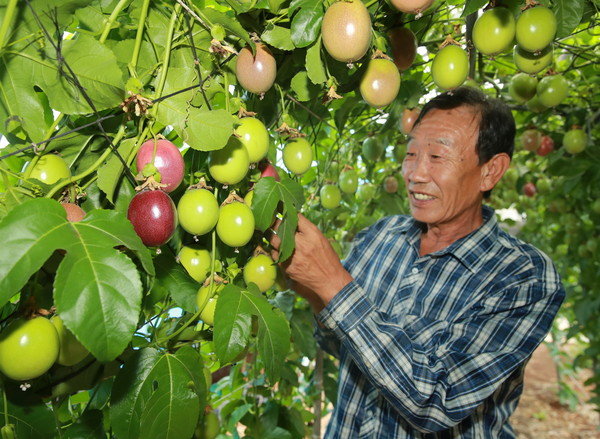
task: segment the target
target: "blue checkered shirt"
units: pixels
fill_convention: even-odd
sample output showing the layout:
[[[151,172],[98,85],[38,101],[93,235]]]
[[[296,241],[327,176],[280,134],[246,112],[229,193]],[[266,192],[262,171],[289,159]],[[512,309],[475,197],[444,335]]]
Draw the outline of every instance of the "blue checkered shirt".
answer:
[[[493,209],[483,206],[484,224],[478,229],[444,249],[424,256],[419,255],[421,228],[410,216],[397,215],[385,218],[356,236],[352,250],[343,263],[355,279],[340,291],[318,316],[317,339],[324,349],[339,358],[338,398],[326,434],[327,439],[384,438],[515,438],[508,420],[522,392],[524,367],[534,350],[545,338],[565,294],[555,267],[549,258],[537,249],[509,235],[500,228]]]

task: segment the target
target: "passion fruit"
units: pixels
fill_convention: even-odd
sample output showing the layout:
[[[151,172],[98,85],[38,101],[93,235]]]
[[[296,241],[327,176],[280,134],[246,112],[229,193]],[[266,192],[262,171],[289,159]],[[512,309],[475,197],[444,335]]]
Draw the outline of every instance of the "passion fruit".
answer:
[[[240,51],[237,57],[235,71],[238,82],[243,88],[252,93],[263,94],[269,90],[274,83],[277,70],[276,61],[268,47],[259,42],[256,46],[256,53],[254,54],[248,45]]]
[[[413,14],[420,16],[424,13],[423,12],[433,4],[433,0],[391,0],[392,5],[402,12]]]
[[[552,75],[542,78],[537,85],[537,93],[540,103],[547,107],[554,107],[562,103],[567,96],[568,92],[568,81],[564,76],[560,74]]]
[[[538,82],[537,78],[521,72],[513,76],[510,81],[508,89],[510,96],[516,101],[520,103],[525,103],[535,96]]]
[[[411,67],[416,57],[417,49],[418,45],[417,40],[413,32],[409,28],[403,27],[395,27],[388,32],[389,41],[392,54],[392,58],[399,71],[404,71]]]
[[[518,45],[523,49],[530,52],[537,52],[542,50],[548,46],[553,40],[556,34],[557,28],[557,20],[553,11],[542,5],[537,6],[526,10],[519,15],[516,21],[516,26],[515,37]]]
[[[323,44],[326,50],[334,59],[347,63],[352,63],[362,58],[369,48],[371,41],[371,20],[367,9],[361,0],[354,0],[352,1],[339,1],[332,4],[325,13],[322,23],[321,32]]]
[[[515,34],[515,21],[512,12],[506,8],[502,7],[496,7],[485,11],[477,20],[473,28],[473,42],[478,51],[485,55],[495,55],[508,49],[513,41]]]
[[[433,60],[431,71],[435,84],[439,87],[446,90],[451,90],[458,87],[466,80],[468,73],[468,57],[465,51],[460,47],[453,44],[449,44],[440,50]]]
[[[552,63],[553,55],[553,46],[551,45],[536,53],[529,52],[518,45],[515,45],[513,55],[514,62],[516,66],[521,72],[529,74],[534,74],[538,73],[547,67]]]
[[[399,91],[401,81],[400,74],[394,63],[390,60],[381,58],[382,59],[374,59],[370,60],[365,73],[360,82],[360,91],[361,95],[366,102],[373,107],[378,108],[389,105],[396,97]]]

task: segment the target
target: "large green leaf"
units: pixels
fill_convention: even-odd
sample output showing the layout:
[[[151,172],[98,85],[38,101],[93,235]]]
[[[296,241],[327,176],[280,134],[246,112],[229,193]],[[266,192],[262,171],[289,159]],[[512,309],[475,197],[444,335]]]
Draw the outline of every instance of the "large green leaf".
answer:
[[[48,199],[32,199],[14,208],[0,223],[0,233],[4,236],[3,251],[0,256],[0,304],[8,301],[44,263],[55,250],[61,249],[67,252],[58,268],[54,285],[54,301],[66,326],[77,335],[81,342],[101,361],[110,361],[123,351],[136,328],[142,295],[142,287],[137,267],[126,254],[116,249],[117,246],[125,246],[133,251],[149,274],[155,274],[150,254],[135,233],[131,224],[123,215],[116,211],[96,210],[89,213],[84,220],[74,223],[67,222],[65,210],[55,201]]]
[[[261,40],[272,46],[282,50],[290,51],[294,49],[295,47],[292,41],[290,29],[280,26],[269,24],[264,31],[261,36]]]
[[[149,347],[138,351],[124,366],[116,378],[113,387],[111,399],[111,422],[117,436],[121,439],[175,439],[188,438],[192,436],[200,414],[205,405],[206,383],[202,374],[201,361],[198,353],[188,346],[178,350],[175,355],[162,353]]]
[[[321,57],[321,37],[319,37],[311,47],[307,49],[306,58],[306,67],[309,79],[315,84],[321,84],[327,82],[327,75]]]
[[[199,108],[191,103],[195,96],[200,92],[197,88],[184,92],[180,91],[193,85],[195,80],[195,70],[191,68],[170,68],[162,96],[170,96],[158,103],[157,120],[164,125],[171,125],[179,136],[194,149],[204,151],[216,150],[223,148],[233,133],[233,116],[224,110],[216,110],[210,111],[203,107]]]
[[[246,291],[234,286],[227,286],[220,292],[215,313],[214,341],[216,354],[222,362],[231,361],[234,352],[240,352],[239,346],[245,346],[244,340],[249,337],[251,326],[251,316],[256,316],[258,323],[258,349],[265,366],[266,373],[270,381],[274,383],[279,380],[283,363],[290,347],[290,328],[286,317],[265,298],[254,284],[251,284]]]
[[[0,390],[6,392],[7,397],[8,409],[4,406],[4,398],[0,398],[0,416],[3,425],[6,412],[8,412],[8,421],[15,426],[16,437],[20,439],[45,439],[54,437],[55,432],[55,424],[53,412],[44,402],[40,397],[32,392],[23,392],[18,386],[16,382],[7,381],[3,385],[4,388]]]
[[[558,26],[556,38],[563,38],[571,34],[581,21],[586,1],[584,0],[555,0],[553,10],[556,15]]]
[[[115,191],[120,181],[124,170],[124,166],[121,160],[113,153],[103,165],[97,170],[98,182],[97,180],[98,188],[104,193],[109,201],[114,204],[114,197]],[[134,149],[136,145],[135,139],[126,139],[120,143],[117,149],[118,153],[124,158],[128,157]]]
[[[171,296],[174,302],[184,310],[193,314],[197,311],[197,306],[196,297],[200,284],[190,277],[182,265],[178,263],[173,256],[165,252],[155,259],[156,271],[156,278],[153,288],[161,288],[164,292],[163,296],[167,294]]]
[[[293,16],[290,29],[292,40],[295,46],[300,48],[308,46],[314,42],[320,34],[322,20],[324,15],[323,2],[318,0],[301,0],[293,2],[290,7],[290,11],[297,7],[301,9]]]
[[[266,177],[259,180],[254,190],[254,195],[252,207],[256,222],[256,228],[264,232],[272,223],[273,214],[281,201],[283,208],[282,213],[283,217],[277,233],[281,240],[280,255],[280,261],[286,260],[292,253],[295,246],[294,236],[297,225],[297,213],[303,203],[303,189],[299,184],[290,179],[283,179],[280,183],[271,177]]]
[[[106,439],[106,434],[104,429],[103,414],[101,410],[85,410],[77,419],[73,424],[68,427],[62,437],[65,439]]]

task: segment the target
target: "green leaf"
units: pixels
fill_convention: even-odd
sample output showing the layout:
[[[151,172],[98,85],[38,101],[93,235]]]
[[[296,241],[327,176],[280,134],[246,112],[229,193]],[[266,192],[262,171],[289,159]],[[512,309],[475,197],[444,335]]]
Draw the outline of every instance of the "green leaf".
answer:
[[[166,100],[160,101],[157,113],[157,121],[165,125],[171,125],[179,136],[194,149],[204,151],[217,150],[223,148],[233,133],[233,116],[223,109],[210,111],[203,107],[199,108],[190,104],[195,96],[200,93],[198,88],[182,92],[182,90],[193,85],[195,80],[195,70],[191,68],[176,68],[172,67],[169,70],[162,96],[169,96]],[[170,97],[170,93],[176,93]]]
[[[315,43],[308,48],[306,55],[306,67],[309,79],[315,84],[324,84],[327,80],[327,75],[321,57],[321,36],[315,42]]]
[[[227,286],[220,292],[215,313],[214,341],[215,345],[215,351],[220,360],[224,362],[223,354],[227,359],[232,353],[232,346],[240,346],[245,338],[249,337],[251,326],[249,316],[256,316],[258,321],[258,349],[265,366],[266,374],[271,382],[275,382],[279,379],[284,359],[290,349],[290,330],[288,322],[283,314],[271,304],[255,285],[251,284],[246,291],[232,286]]]
[[[217,356],[222,364],[227,364],[233,361],[247,346],[252,329],[252,310],[248,308],[244,300],[242,289],[232,285],[227,285],[219,294],[215,311],[215,318],[214,335],[213,339]]]
[[[0,259],[0,304],[8,301],[44,263],[56,249],[66,250],[66,255],[58,268],[54,285],[54,295],[55,303],[65,324],[99,360],[110,361],[123,351],[136,328],[142,295],[142,287],[136,266],[126,254],[119,251],[115,247],[124,246],[132,250],[140,260],[145,270],[153,276],[154,269],[149,252],[135,233],[131,224],[123,215],[115,211],[97,210],[91,212],[80,222],[68,223],[65,211],[54,199],[32,199],[14,208],[0,224],[0,231],[5,238]]]
[[[106,439],[106,434],[104,428],[103,413],[99,410],[85,410],[77,419],[76,421],[65,430],[63,437],[66,439]]]
[[[98,179],[97,183],[100,190],[105,193],[108,200],[114,205],[114,193],[121,179],[124,168],[121,160],[115,154],[111,154],[107,161],[98,169],[97,173]],[[136,145],[135,139],[126,139],[120,143],[117,149],[118,153],[125,159],[130,155]]]
[[[185,347],[178,350],[176,354],[163,354],[151,347],[137,351],[134,355],[124,366],[116,378],[113,387],[111,399],[111,422],[117,436],[121,439],[174,439],[187,438],[192,436],[202,409],[205,403],[206,385],[201,371],[199,354],[189,347]]]
[[[584,0],[555,0],[553,10],[556,16],[558,25],[556,38],[563,38],[569,36],[579,24],[582,18],[586,1]]]
[[[155,287],[163,288],[172,298],[176,304],[186,311],[193,314],[197,311],[196,296],[200,285],[190,277],[182,266],[170,255],[165,252],[155,259],[156,271]]]
[[[304,0],[296,4],[301,8],[292,18],[290,30],[292,40],[295,46],[299,48],[306,47],[313,43],[320,34],[321,24],[324,14],[322,1],[317,0]]]
[[[271,24],[269,24],[264,31],[261,36],[261,40],[269,44],[269,45],[285,51],[290,51],[296,49],[292,41],[290,29],[289,29]]]
[[[4,381],[2,391],[6,391],[8,406],[8,410],[4,405],[4,398],[0,398],[0,417],[3,423],[6,412],[8,412],[8,421],[15,425],[16,438],[31,439],[45,439],[54,437],[56,433],[54,416],[51,410],[40,397],[32,392],[24,392],[18,387],[18,383],[14,382]]]
[[[488,3],[489,3],[489,0],[467,0],[461,16],[464,17],[471,14],[476,12],[483,7]]]
[[[293,77],[291,83],[291,87],[297,97],[299,101],[304,102],[309,101],[314,98],[318,96],[319,91],[319,87],[315,86],[309,79],[306,71],[300,71]]]
[[[108,48],[91,37],[81,34],[77,38],[63,41],[63,54],[66,62],[73,71],[73,73],[93,103],[95,110],[100,111],[118,106],[125,97],[125,85],[122,72],[117,63],[114,53]],[[64,65],[60,66],[45,59],[41,59],[35,63],[36,73],[36,83],[44,90],[48,97],[51,107],[57,111],[69,114],[87,114],[93,111],[80,89],[68,78],[72,74]]]
[[[250,38],[248,33],[238,21],[223,13],[213,8],[207,7],[202,10],[202,12],[207,19],[213,24],[220,24],[230,33],[245,41],[247,44],[252,45],[254,44]]]

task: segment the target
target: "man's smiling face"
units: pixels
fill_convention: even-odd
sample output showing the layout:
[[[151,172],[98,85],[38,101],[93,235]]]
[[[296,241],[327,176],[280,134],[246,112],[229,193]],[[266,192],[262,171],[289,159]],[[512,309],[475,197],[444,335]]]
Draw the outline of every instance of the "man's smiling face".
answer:
[[[481,217],[482,188],[482,167],[479,162],[475,147],[478,137],[479,117],[470,107],[463,106],[447,110],[433,109],[415,126],[410,134],[406,156],[401,167],[409,197],[412,216],[417,220],[436,227],[450,226],[461,228],[461,224],[471,224],[472,219]]]

